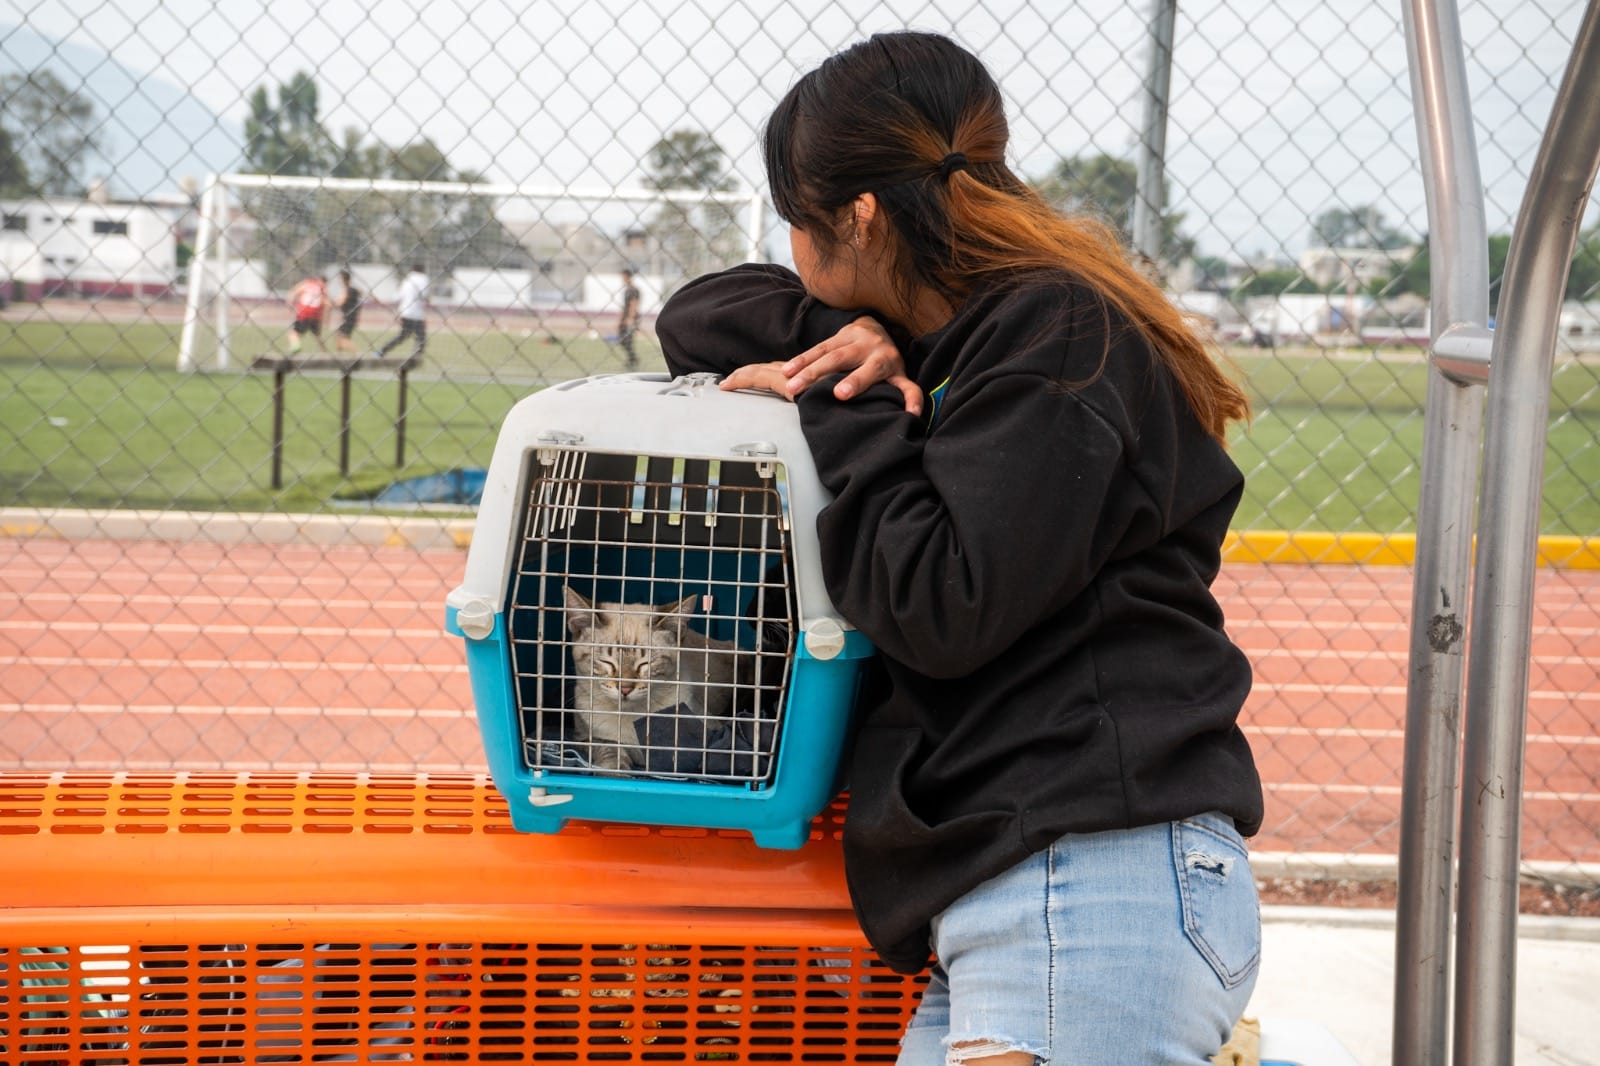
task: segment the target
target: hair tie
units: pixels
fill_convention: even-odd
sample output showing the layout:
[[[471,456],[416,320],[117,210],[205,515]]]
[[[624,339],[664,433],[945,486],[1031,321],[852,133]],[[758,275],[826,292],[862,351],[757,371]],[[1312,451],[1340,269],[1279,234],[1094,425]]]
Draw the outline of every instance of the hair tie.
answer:
[[[942,178],[947,181],[955,171],[966,168],[969,164],[968,158],[961,152],[952,152],[943,158],[939,165],[938,170]]]

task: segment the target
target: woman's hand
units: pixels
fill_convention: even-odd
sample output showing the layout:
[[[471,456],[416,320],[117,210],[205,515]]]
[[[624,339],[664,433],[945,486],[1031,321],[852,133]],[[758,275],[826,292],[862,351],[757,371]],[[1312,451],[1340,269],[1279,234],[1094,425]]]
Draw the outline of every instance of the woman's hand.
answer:
[[[872,317],[862,316],[845,326],[831,338],[783,363],[783,371],[788,378],[787,394],[793,398],[825,376],[848,371],[847,378],[834,387],[834,395],[841,400],[848,400],[877,383],[887,382],[903,393],[907,413],[920,414],[923,400],[921,389],[905,374],[905,366],[901,353],[882,325]]]
[[[725,391],[751,389],[769,391],[792,401],[794,396],[788,392],[789,380],[783,370],[785,362],[776,361],[767,363],[749,364],[738,368],[721,379],[718,387]]]
[[[880,324],[871,317],[863,316],[850,323],[829,339],[786,361],[744,366],[723,379],[723,389],[755,388],[768,390],[792,400],[824,376],[847,371],[847,378],[834,387],[834,395],[841,400],[848,400],[875,384],[886,381],[899,390],[905,398],[905,410],[914,415],[921,414],[923,398],[920,388],[906,375],[904,362],[897,347]]]

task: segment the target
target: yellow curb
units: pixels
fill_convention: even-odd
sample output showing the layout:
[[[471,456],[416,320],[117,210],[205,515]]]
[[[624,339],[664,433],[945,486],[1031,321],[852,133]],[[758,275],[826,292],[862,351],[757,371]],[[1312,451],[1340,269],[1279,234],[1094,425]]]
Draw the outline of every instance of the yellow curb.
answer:
[[[220,543],[270,543],[355,544],[424,550],[445,548],[468,549],[476,522],[470,517],[432,517],[404,518],[375,516],[198,512],[0,508],[0,537],[18,539],[77,539],[202,541]],[[1414,562],[1416,547],[1414,534],[1392,534],[1239,530],[1229,532],[1222,547],[1225,562],[1324,565],[1409,566]],[[1600,570],[1600,538],[1545,536],[1538,540],[1538,565],[1555,569]]]
[[[1355,564],[1373,566],[1409,566],[1415,561],[1416,539],[1414,534],[1379,534],[1246,530],[1229,532],[1223,544],[1223,559],[1228,562],[1298,564]],[[1600,569],[1600,539],[1571,536],[1546,536],[1539,538],[1537,564],[1544,567],[1587,570]]]

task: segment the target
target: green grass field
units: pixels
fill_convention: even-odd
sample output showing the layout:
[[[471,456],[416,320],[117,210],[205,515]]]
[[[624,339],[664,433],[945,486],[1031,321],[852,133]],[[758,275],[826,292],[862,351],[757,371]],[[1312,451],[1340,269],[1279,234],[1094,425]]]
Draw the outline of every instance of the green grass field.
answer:
[[[181,373],[175,370],[178,327],[157,323],[15,321],[0,322],[0,505],[316,511],[356,506],[393,480],[488,463],[500,422],[513,402],[544,385],[590,373],[621,369],[621,352],[597,338],[518,331],[433,334],[426,362],[411,378],[405,466],[394,469],[396,383],[391,375],[358,375],[352,386],[351,474],[343,479],[338,470],[339,380],[336,374],[296,374],[288,378],[283,489],[270,489],[271,375],[238,370],[248,353],[283,347],[280,336],[242,329],[234,333],[234,370]],[[1235,432],[1233,451],[1248,480],[1235,528],[1391,532],[1413,531],[1427,369],[1416,353],[1285,351],[1236,350],[1231,356],[1256,406],[1252,425]],[[1600,366],[1563,362],[1554,381],[1542,531],[1549,534],[1600,535]],[[654,342],[640,339],[643,368],[662,367]],[[377,342],[387,335],[376,331],[360,340]]]

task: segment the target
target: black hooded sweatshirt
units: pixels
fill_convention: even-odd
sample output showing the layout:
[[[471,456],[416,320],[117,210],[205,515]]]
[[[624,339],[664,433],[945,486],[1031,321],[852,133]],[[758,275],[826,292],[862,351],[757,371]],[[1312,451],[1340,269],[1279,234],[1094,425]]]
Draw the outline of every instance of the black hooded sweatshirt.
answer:
[[[927,397],[923,416],[906,414],[900,392],[884,384],[842,403],[825,380],[797,400],[803,429],[831,501],[817,516],[823,578],[838,611],[877,645],[880,665],[867,684],[848,776],[851,798],[843,835],[847,878],[858,920],[878,954],[899,972],[914,973],[928,962],[930,920],[963,894],[1066,834],[1138,827],[1220,809],[1250,836],[1264,814],[1259,776],[1236,719],[1252,682],[1248,660],[1224,633],[1222,611],[1209,590],[1244,479],[1223,448],[1196,420],[1175,381],[1136,330],[1086,288],[1066,280],[1034,280],[988,288],[969,297],[945,327],[918,338],[897,337],[909,372]],[[656,326],[672,372],[717,371],[798,354],[861,315],[819,304],[783,267],[751,265],[695,279],[667,301]]]

